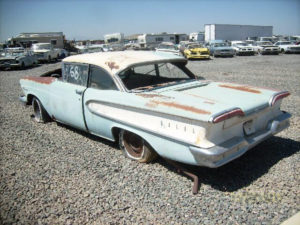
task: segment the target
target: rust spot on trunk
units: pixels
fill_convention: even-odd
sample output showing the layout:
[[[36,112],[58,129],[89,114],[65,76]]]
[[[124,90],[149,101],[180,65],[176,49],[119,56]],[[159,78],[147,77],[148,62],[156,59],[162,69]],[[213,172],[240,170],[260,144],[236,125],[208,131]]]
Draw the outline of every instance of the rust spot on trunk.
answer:
[[[214,105],[216,103],[209,101],[204,101],[203,103]]]
[[[112,70],[115,69],[119,69],[119,66],[114,62],[108,62],[104,63],[109,66],[108,67]]]
[[[22,78],[25,80],[28,80],[43,84],[50,84],[56,80],[56,78],[54,77],[35,77],[30,76]]]
[[[221,87],[233,89],[241,91],[249,92],[257,94],[261,93],[262,92],[256,89],[251,88],[253,87],[245,86],[235,86],[224,84],[218,86]]]
[[[183,111],[188,111],[199,114],[210,114],[212,113],[201,109],[196,108],[192,106],[188,106],[180,104],[173,102],[167,102],[152,100],[146,105],[152,107],[156,107],[158,105],[163,105],[169,107],[180,109],[185,110]]]
[[[140,93],[135,95],[140,96],[144,98],[155,98],[155,97],[159,98],[170,99],[171,97],[166,96],[158,94],[148,94]]]

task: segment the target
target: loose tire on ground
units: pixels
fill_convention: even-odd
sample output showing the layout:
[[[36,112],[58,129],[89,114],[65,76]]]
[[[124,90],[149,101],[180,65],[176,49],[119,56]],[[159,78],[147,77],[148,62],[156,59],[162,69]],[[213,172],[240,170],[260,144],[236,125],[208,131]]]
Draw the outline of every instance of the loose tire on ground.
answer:
[[[125,130],[121,130],[119,134],[119,145],[125,156],[133,160],[138,161],[142,163],[148,163],[154,160],[157,156],[157,154],[152,148],[144,139],[137,135],[131,132]]]
[[[35,97],[33,97],[32,101],[32,105],[34,113],[34,120],[39,123],[44,123],[50,121],[50,118],[48,114],[42,105],[40,101],[40,100]]]

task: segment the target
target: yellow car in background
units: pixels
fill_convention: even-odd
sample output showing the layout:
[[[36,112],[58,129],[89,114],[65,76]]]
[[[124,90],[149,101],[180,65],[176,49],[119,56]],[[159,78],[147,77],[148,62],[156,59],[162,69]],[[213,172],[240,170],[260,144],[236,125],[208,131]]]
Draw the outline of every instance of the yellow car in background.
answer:
[[[201,45],[197,43],[191,43],[193,44],[188,44],[184,50],[184,56],[188,59],[210,59],[210,53],[208,48],[204,47]]]

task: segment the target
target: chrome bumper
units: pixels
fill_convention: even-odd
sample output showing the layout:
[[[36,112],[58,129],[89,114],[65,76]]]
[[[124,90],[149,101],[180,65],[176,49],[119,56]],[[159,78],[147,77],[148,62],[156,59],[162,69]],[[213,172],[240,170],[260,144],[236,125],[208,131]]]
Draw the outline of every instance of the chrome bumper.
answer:
[[[200,148],[192,146],[190,146],[190,150],[199,166],[203,166],[212,168],[216,168],[228,163],[233,160],[239,157],[252,148],[261,142],[265,140],[271,136],[283,130],[289,126],[289,119],[291,116],[291,114],[285,112],[271,121],[270,121],[267,129],[256,133],[250,136],[235,137],[217,146],[207,149]]]

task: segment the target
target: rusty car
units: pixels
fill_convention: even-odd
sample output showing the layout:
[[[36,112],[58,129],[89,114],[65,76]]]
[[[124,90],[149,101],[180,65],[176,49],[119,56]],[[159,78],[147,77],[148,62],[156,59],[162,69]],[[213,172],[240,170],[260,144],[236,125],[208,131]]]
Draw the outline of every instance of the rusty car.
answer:
[[[45,122],[51,120],[66,124],[94,135],[113,141],[118,141],[121,149],[128,158],[141,162],[150,162],[158,155],[166,159],[188,164],[214,168],[219,167],[239,157],[262,141],[283,130],[289,126],[290,114],[280,109],[282,100],[290,94],[288,91],[279,91],[271,89],[231,83],[210,81],[196,75],[187,68],[187,59],[168,53],[145,51],[124,51],[122,52],[105,52],[77,55],[68,57],[63,60],[61,68],[39,76],[28,76],[21,79],[20,83],[23,93],[20,99],[23,103],[33,106],[34,118],[37,122]]]

